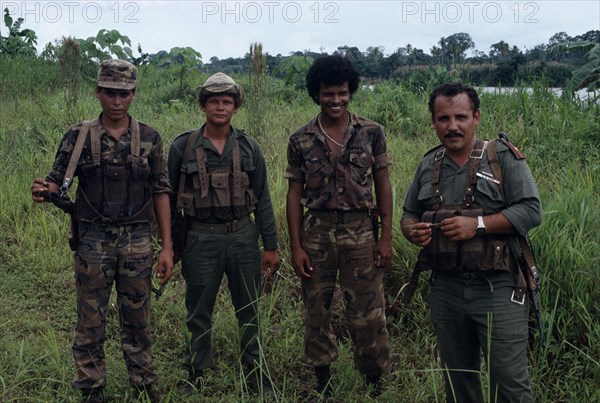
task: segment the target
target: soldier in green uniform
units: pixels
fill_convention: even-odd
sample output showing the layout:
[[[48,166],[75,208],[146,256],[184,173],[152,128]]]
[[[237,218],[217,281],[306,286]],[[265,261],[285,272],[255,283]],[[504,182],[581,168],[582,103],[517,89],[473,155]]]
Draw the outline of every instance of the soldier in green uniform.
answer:
[[[169,151],[168,164],[172,186],[176,189],[175,214],[184,214],[187,219],[187,234],[182,256],[182,270],[186,285],[185,303],[187,310],[186,323],[191,336],[184,354],[183,366],[188,372],[188,381],[181,384],[181,393],[192,393],[205,369],[213,365],[211,340],[212,314],[223,275],[227,274],[227,282],[240,328],[241,361],[246,372],[248,385],[255,391],[271,386],[267,374],[260,370],[261,359],[258,304],[261,280],[261,265],[267,279],[277,270],[279,263],[275,219],[267,182],[267,172],[264,157],[257,141],[231,125],[231,120],[243,101],[243,88],[224,73],[217,73],[207,79],[197,92],[200,106],[207,121],[198,129],[185,132],[176,137]],[[264,248],[261,259],[259,235]]]
[[[105,340],[105,321],[112,285],[116,285],[121,324],[121,343],[131,385],[152,400],[158,400],[151,387],[158,377],[152,366],[151,348],[152,342],[148,321],[150,304],[153,255],[151,248],[151,223],[157,220],[162,240],[162,249],[158,257],[157,274],[166,284],[174,267],[170,230],[169,182],[161,137],[153,128],[135,120],[127,112],[135,96],[137,68],[128,62],[120,60],[105,60],[100,65],[95,93],[103,112],[94,120],[72,126],[65,134],[60,144],[52,170],[45,179],[36,178],[31,188],[33,201],[40,202],[47,200],[49,194],[68,190],[69,179],[64,178],[79,137],[83,142],[80,156],[72,163],[77,165],[74,173],[79,179],[73,215],[78,227],[77,246],[74,254],[77,295],[77,324],[73,347],[76,370],[74,387],[81,390],[84,402],[104,401],[103,392],[106,381],[104,344]]]
[[[527,366],[528,304],[524,295],[517,297],[515,293],[519,272],[514,251],[518,248],[518,235],[525,236],[529,230],[541,223],[541,204],[535,182],[522,154],[512,144],[498,141],[495,145],[477,138],[476,130],[480,122],[479,97],[474,89],[462,84],[445,84],[435,89],[429,99],[432,126],[442,144],[428,152],[420,163],[404,202],[401,225],[404,236],[411,242],[423,248],[419,258],[425,268],[432,269],[429,303],[440,350],[441,364],[445,371],[447,402],[484,402],[479,371],[481,352],[486,359],[491,379],[489,394],[491,401],[506,402],[532,402]],[[493,145],[504,175],[502,182],[493,175],[489,155]]]
[[[389,351],[383,285],[380,270],[388,266],[392,255],[391,237],[392,200],[388,169],[391,162],[386,150],[386,140],[381,125],[355,115],[346,109],[359,84],[358,73],[347,59],[340,56],[329,56],[315,60],[307,74],[306,85],[309,95],[320,108],[319,115],[290,136],[288,146],[288,164],[285,175],[289,182],[287,197],[287,216],[293,267],[301,279],[305,313],[304,361],[315,369],[318,393],[330,394],[330,365],[338,356],[337,344],[330,325],[331,308],[337,276],[343,292],[348,324],[354,347],[355,366],[373,387],[378,388],[381,375],[389,369]],[[375,207],[372,193],[374,187],[382,224],[381,235],[376,241],[370,214]]]

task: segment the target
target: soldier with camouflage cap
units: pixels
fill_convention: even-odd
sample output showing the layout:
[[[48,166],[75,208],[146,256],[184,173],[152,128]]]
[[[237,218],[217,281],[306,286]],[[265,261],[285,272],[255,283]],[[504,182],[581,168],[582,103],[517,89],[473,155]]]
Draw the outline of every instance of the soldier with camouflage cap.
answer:
[[[198,387],[203,371],[213,365],[211,341],[212,315],[221,280],[225,273],[240,329],[240,347],[248,384],[254,391],[270,389],[270,383],[260,364],[261,349],[258,313],[258,301],[261,285],[261,254],[258,242],[260,235],[263,244],[262,267],[266,279],[274,274],[279,264],[275,219],[268,186],[265,159],[257,141],[231,125],[231,120],[243,101],[243,88],[230,77],[222,73],[216,73],[197,89],[198,101],[207,121],[198,129],[187,131],[176,137],[169,150],[168,165],[172,186],[177,192],[171,204],[178,210],[173,214],[184,214],[187,221],[187,234],[182,256],[182,272],[186,282],[186,324],[191,336],[184,353],[183,367],[188,373],[187,381],[180,382],[181,393],[190,394]]]
[[[84,402],[104,402],[103,392],[106,382],[106,374],[104,349],[106,317],[111,289],[115,282],[121,321],[121,342],[131,385],[153,401],[159,400],[152,386],[158,377],[153,368],[151,350],[152,342],[148,322],[150,304],[153,255],[151,248],[151,223],[157,220],[163,244],[157,262],[157,276],[167,283],[174,265],[170,231],[170,215],[169,196],[171,192],[161,136],[153,128],[136,120],[127,114],[136,92],[137,68],[126,60],[103,60],[99,69],[95,94],[103,110],[99,117],[73,126],[65,133],[58,149],[52,171],[45,179],[35,178],[31,188],[34,202],[42,202],[58,192],[65,193],[70,185],[70,165],[76,167],[73,173],[79,180],[74,206],[73,219],[76,224],[75,271],[77,294],[77,324],[73,347],[76,370],[73,386],[81,391]]]
[[[315,60],[306,77],[306,85],[309,95],[320,108],[320,115],[290,135],[288,146],[288,164],[285,175],[289,182],[287,197],[287,216],[293,267],[301,280],[305,311],[304,361],[315,368],[318,392],[328,395],[331,391],[330,378],[330,365],[338,356],[337,344],[330,325],[331,310],[337,276],[345,298],[346,315],[354,347],[354,364],[371,386],[378,390],[381,375],[389,369],[388,334],[386,328],[385,308],[381,270],[389,265],[392,253],[391,238],[392,200],[388,169],[391,162],[386,149],[386,140],[381,126],[375,122],[357,116],[346,109],[359,84],[358,73],[347,59],[340,56],[329,56]],[[373,188],[374,187],[382,225],[381,237],[377,240],[374,235],[370,212],[374,209]]]

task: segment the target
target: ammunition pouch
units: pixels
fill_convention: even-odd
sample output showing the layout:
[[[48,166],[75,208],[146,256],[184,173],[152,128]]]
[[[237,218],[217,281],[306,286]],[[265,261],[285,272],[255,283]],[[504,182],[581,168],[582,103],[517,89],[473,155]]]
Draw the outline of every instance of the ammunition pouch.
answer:
[[[92,222],[103,222],[117,225],[121,225],[138,222],[149,222],[154,220],[154,211],[151,192],[146,184],[150,171],[149,165],[144,162],[142,167],[130,164],[112,164],[103,162],[99,167],[90,164],[82,166],[78,191],[78,202],[76,206],[76,214],[80,220]]]
[[[432,230],[432,242],[424,249],[424,253],[420,256],[421,262],[427,269],[444,271],[471,272],[486,270],[503,270],[516,273],[518,266],[507,242],[506,236],[500,235],[494,235],[476,236],[470,239],[462,241],[450,241],[443,233],[440,227],[433,225]],[[446,206],[438,211],[426,211],[422,216],[422,221],[437,224],[447,218],[458,216],[476,217],[484,214],[481,208],[464,209],[459,206]]]

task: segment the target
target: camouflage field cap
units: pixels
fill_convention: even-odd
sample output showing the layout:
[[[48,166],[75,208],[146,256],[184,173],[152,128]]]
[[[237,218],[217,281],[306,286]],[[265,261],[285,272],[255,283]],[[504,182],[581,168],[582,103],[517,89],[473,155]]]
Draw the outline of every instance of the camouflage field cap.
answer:
[[[134,65],[127,61],[116,59],[109,59],[101,62],[98,73],[97,84],[99,87],[116,89],[127,90],[135,89],[136,85],[137,69]]]
[[[243,100],[244,96],[243,88],[230,77],[224,73],[218,72],[208,78],[205,83],[197,88],[197,96],[209,95],[228,94],[238,95],[240,99],[240,105]]]

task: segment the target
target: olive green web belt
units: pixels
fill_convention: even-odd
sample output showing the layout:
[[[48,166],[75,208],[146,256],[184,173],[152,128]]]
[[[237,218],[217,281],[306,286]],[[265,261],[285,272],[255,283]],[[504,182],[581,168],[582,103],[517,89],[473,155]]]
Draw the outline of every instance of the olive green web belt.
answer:
[[[234,233],[240,230],[250,223],[251,221],[249,216],[246,216],[240,219],[225,223],[211,223],[201,222],[194,219],[190,220],[188,229],[191,231],[196,232],[211,234],[221,234]]]

